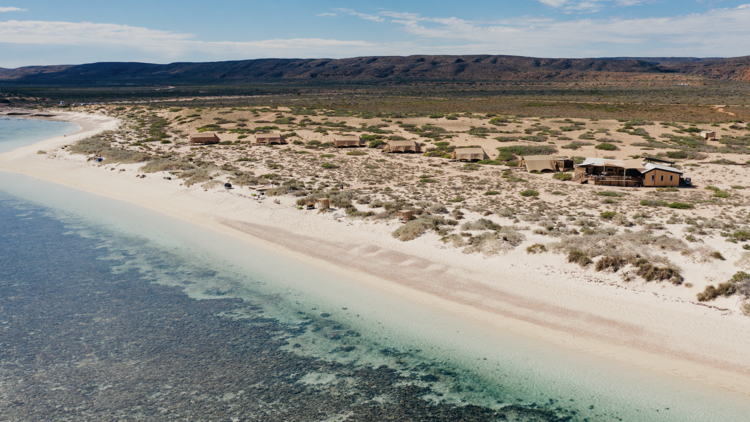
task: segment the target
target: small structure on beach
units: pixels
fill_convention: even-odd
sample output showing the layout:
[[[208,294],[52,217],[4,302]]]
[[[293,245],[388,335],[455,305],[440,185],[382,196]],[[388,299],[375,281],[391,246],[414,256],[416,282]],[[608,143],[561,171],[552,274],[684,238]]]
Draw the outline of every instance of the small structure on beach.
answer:
[[[649,187],[679,187],[683,180],[681,171],[671,166],[644,161],[639,159],[621,160],[594,158],[587,158],[584,162],[575,166],[575,175],[572,181],[578,183],[585,183],[598,185],[632,187],[642,186]]]
[[[463,161],[479,161],[489,159],[489,157],[481,147],[471,147],[467,148],[456,148],[453,152],[451,158],[456,160]]]
[[[260,145],[281,144],[286,144],[286,141],[283,136],[279,133],[271,134],[256,134],[256,140],[255,145]]]
[[[360,137],[356,135],[345,135],[343,136],[336,136],[334,139],[334,147],[340,148],[343,147],[359,147],[364,145]]]
[[[396,141],[392,141],[388,142],[387,147],[387,151],[391,153],[396,152],[420,152],[421,150],[419,145],[416,141],[410,140],[400,140]]]
[[[712,131],[702,131],[700,134],[700,135],[703,139],[707,139],[707,140],[716,138],[716,132]]]
[[[190,137],[190,143],[195,144],[216,144],[220,142],[220,139],[216,133],[212,132],[201,132],[203,133],[191,134]]]
[[[646,163],[645,166],[643,186],[650,187],[676,187],[680,186],[683,172],[673,167],[652,163]]]
[[[528,172],[536,171],[540,172],[549,171],[554,172],[563,171],[572,167],[572,160],[569,160],[564,157],[558,157],[550,155],[534,155],[530,156],[522,156],[518,167],[525,167]]]
[[[318,198],[316,201],[317,207],[320,209],[329,209],[330,207],[330,199],[328,198]]]
[[[413,219],[413,211],[409,210],[399,210],[398,213],[398,218],[400,222],[407,222]]]

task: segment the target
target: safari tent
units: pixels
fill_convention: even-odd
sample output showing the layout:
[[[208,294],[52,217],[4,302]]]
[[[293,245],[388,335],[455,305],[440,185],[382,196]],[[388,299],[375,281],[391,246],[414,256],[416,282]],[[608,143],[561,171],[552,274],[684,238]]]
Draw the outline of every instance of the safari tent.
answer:
[[[393,152],[421,152],[419,144],[415,141],[409,140],[401,140],[399,141],[390,141],[387,145],[387,151],[392,153]]]
[[[453,151],[451,159],[471,161],[477,160],[478,161],[489,159],[488,155],[485,152],[481,147],[473,147],[469,148],[457,148]]]
[[[204,133],[190,134],[190,143],[195,144],[216,144],[220,142],[220,140],[217,134],[213,132],[202,132]]]
[[[334,139],[334,146],[338,148],[341,147],[358,147],[363,145],[362,141],[360,137],[355,135],[349,135],[347,136],[336,136]]]
[[[538,155],[534,156],[525,156],[521,157],[521,161],[518,166],[525,166],[527,171],[540,171],[538,172],[548,171],[557,172],[557,165],[555,157],[550,155]]]
[[[711,139],[716,138],[716,132],[710,131],[702,131],[700,134],[701,137],[705,139]]]
[[[316,201],[317,207],[320,209],[329,209],[330,207],[330,199],[328,198],[318,198]]]
[[[276,143],[277,144],[286,144],[286,141],[281,134],[275,133],[277,134],[256,134],[256,145],[268,145]]]

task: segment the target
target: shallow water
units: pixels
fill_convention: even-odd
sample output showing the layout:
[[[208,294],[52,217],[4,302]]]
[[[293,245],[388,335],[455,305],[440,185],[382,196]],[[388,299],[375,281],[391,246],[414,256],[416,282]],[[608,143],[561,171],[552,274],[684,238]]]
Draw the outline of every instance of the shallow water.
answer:
[[[456,420],[745,421],[750,406],[742,397],[556,347],[413,302],[363,283],[138,207],[24,177],[0,172],[0,329],[5,334],[0,337],[0,419],[121,420],[144,418],[213,420],[379,420],[390,414],[397,420]]]
[[[69,134],[76,132],[79,128],[77,124],[69,122],[49,121],[8,117],[0,117],[0,154],[11,151],[17,148],[54,137]]]

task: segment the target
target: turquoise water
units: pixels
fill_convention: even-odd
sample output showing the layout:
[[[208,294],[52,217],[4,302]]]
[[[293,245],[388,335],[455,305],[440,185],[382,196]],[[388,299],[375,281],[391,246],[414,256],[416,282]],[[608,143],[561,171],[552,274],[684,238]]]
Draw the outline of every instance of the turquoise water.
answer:
[[[385,414],[397,420],[438,420],[745,421],[750,407],[743,397],[559,348],[416,303],[365,284],[138,207],[24,177],[0,172],[0,330],[7,334],[0,338],[0,385],[9,386],[0,397],[0,419],[117,420],[139,414],[147,418],[170,413],[191,420],[381,420]]]
[[[24,119],[9,117],[0,117],[0,154],[11,151],[14,149],[46,139],[76,132],[80,128],[75,123],[54,121],[47,121],[28,119]]]

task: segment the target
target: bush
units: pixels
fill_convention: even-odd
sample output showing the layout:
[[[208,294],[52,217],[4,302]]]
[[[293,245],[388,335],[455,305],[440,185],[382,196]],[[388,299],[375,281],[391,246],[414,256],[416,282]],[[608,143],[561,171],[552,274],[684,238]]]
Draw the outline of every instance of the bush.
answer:
[[[608,212],[604,212],[600,213],[600,216],[602,219],[609,220],[613,219],[617,214],[616,212],[612,211],[606,211]]]
[[[351,151],[346,153],[346,155],[353,156],[360,156],[367,155],[367,153],[363,151],[355,150],[357,151]]]
[[[714,197],[723,198],[727,198],[731,196],[729,193],[724,191],[718,190],[717,192],[716,190],[713,196]]]
[[[635,264],[637,268],[636,274],[648,281],[658,281],[669,280],[673,284],[677,285],[682,282],[682,278],[678,270],[670,266],[664,267],[656,267],[645,259],[641,257]]]
[[[596,149],[610,151],[614,151],[619,149],[616,145],[609,143],[604,142],[595,146]]]
[[[668,206],[669,204],[668,203],[664,201],[654,200],[649,200],[643,199],[645,200],[640,201],[640,205],[644,206],[659,207],[664,206]]]
[[[386,144],[385,143],[384,141],[380,139],[376,139],[369,142],[368,147],[371,148],[377,148],[382,146]]]
[[[621,268],[625,266],[628,262],[625,258],[614,256],[605,256],[597,261],[595,268],[596,271],[602,271],[609,270],[613,272],[617,272]]]
[[[719,260],[725,260],[725,259],[722,254],[718,251],[714,251],[709,255],[713,258]]]
[[[571,173],[555,173],[552,177],[557,180],[564,181],[568,181],[572,180],[573,176]]]
[[[547,252],[547,249],[545,245],[537,243],[528,247],[527,246],[526,252],[529,254],[536,254],[540,253]]]
[[[623,195],[624,194],[620,193],[612,191],[601,191],[596,193],[596,195],[600,196],[611,197],[622,197]]]
[[[585,252],[575,249],[570,251],[567,257],[567,261],[571,263],[575,263],[579,265],[584,268],[590,265],[592,261]]]
[[[323,163],[322,166],[322,168],[327,169],[334,169],[339,167],[331,163]]]
[[[715,300],[717,297],[722,296],[728,297],[735,293],[734,283],[729,281],[724,283],[720,283],[717,287],[710,285],[705,288],[704,292],[696,294],[698,301],[703,302]]]
[[[467,231],[472,230],[490,230],[497,231],[501,229],[501,226],[487,219],[480,219],[473,222],[466,222],[461,226],[461,230]]]
[[[750,232],[743,230],[739,230],[735,232],[732,235],[736,240],[741,241],[745,241],[750,240]]]
[[[484,193],[484,195],[490,196],[491,195],[499,195],[500,193],[500,192],[492,190]]]
[[[670,208],[677,209],[693,209],[695,205],[691,204],[678,202],[673,202],[666,205]]]
[[[535,197],[539,196],[539,192],[538,192],[534,190],[526,190],[522,192],[520,192],[521,197],[522,196],[527,197]]]
[[[430,224],[421,219],[415,219],[417,220],[412,220],[395,230],[391,235],[401,241],[409,241],[415,239],[420,236],[426,231],[430,228]]]

